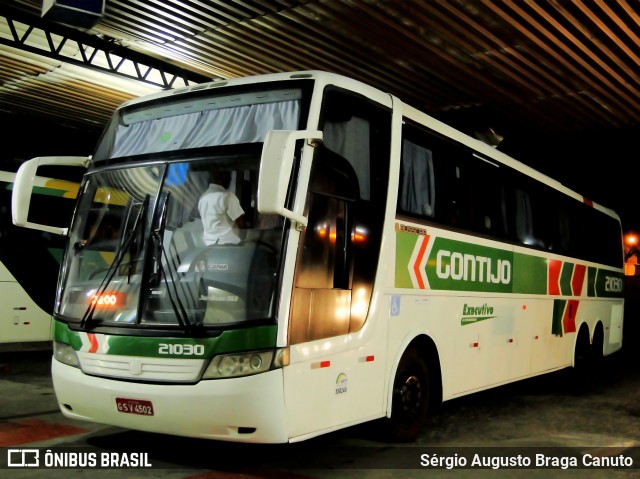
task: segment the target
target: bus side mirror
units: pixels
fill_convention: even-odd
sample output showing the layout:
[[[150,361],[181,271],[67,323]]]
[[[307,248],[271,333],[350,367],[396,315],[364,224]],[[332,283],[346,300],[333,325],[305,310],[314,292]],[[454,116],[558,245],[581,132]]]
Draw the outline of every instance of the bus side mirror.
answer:
[[[27,161],[21,165],[16,174],[13,186],[12,197],[12,220],[14,225],[62,235],[66,235],[69,227],[58,227],[33,223],[28,221],[28,216],[32,192],[34,186],[38,186],[36,173],[39,166],[81,166],[87,168],[91,160],[89,157],[38,157]]]
[[[260,213],[275,214],[283,216],[306,226],[307,218],[299,211],[292,211],[285,207],[286,197],[294,161],[296,140],[304,139],[309,146],[314,146],[323,139],[322,131],[311,131],[307,130],[299,131],[271,130],[266,134],[261,157],[257,196],[257,208]],[[298,185],[304,185],[308,182],[312,152],[303,152],[300,169]],[[303,210],[302,202],[296,202],[298,209]]]

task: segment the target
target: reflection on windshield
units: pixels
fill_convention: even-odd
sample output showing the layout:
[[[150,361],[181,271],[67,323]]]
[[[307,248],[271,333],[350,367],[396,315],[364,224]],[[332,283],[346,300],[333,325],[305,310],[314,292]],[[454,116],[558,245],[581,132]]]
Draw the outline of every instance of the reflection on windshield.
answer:
[[[282,222],[280,217],[259,214],[255,207],[258,167],[258,157],[252,157],[166,164],[117,170],[91,175],[85,183],[76,216],[70,231],[70,240],[56,312],[66,319],[86,322],[87,327],[106,324],[195,327],[220,326],[273,317],[273,306],[282,237]]]
[[[134,323],[137,319],[137,314],[144,255],[150,222],[148,211],[157,194],[162,170],[158,166],[112,171],[90,176],[83,186],[82,195],[70,232],[70,239],[63,274],[63,282],[56,308],[61,315],[75,319],[127,323]]]

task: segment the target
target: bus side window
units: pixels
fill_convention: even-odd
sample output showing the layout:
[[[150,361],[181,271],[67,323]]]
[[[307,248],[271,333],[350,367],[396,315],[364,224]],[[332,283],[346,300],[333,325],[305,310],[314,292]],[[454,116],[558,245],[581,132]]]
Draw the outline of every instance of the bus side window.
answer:
[[[409,140],[405,139],[403,141],[398,207],[401,212],[414,214],[420,216],[434,217],[436,213],[435,207],[436,191],[434,164],[432,151]]]
[[[496,164],[481,157],[468,147],[442,137],[437,133],[405,122],[403,137],[398,196],[397,213],[428,219],[451,227],[469,230],[477,233],[504,238],[508,232],[506,191],[503,185],[501,168]]]
[[[530,197],[528,193],[520,189],[515,189],[515,200],[514,204],[515,210],[515,229],[517,239],[521,242],[528,245],[535,245],[535,239],[533,233],[533,222]]]
[[[355,116],[351,116],[347,121],[328,121],[323,125],[324,139],[324,145],[330,150],[336,153],[347,160],[351,165],[356,173],[360,187],[360,198],[363,200],[370,200],[370,186],[371,181],[369,160],[370,156],[370,124],[366,119]]]
[[[542,249],[552,250],[558,236],[555,232],[558,227],[555,216],[558,205],[551,191],[546,191],[538,185],[516,174],[511,180],[514,185],[513,193],[515,197],[512,214],[515,222],[515,239],[520,243]]]

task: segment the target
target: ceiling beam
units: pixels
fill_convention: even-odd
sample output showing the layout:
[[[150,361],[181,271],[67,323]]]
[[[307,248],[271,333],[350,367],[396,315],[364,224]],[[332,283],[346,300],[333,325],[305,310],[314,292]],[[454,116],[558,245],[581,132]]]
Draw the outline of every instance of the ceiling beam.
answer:
[[[0,44],[46,57],[98,71],[142,82],[167,89],[210,81],[211,78],[179,67],[150,56],[133,51],[108,38],[102,38],[59,24],[47,21],[18,9],[0,3],[0,21],[6,21],[12,34],[11,38],[0,38]],[[72,57],[65,53],[64,45],[75,43],[80,53],[80,57]],[[44,33],[47,42],[32,41],[38,33]],[[124,69],[125,63],[130,68]]]

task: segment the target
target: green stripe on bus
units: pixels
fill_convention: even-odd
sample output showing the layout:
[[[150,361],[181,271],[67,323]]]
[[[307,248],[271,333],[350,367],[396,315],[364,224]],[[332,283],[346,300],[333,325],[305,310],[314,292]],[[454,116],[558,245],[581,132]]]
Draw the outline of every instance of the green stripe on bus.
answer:
[[[587,293],[589,297],[594,297],[596,294],[596,290],[595,285],[597,273],[597,268],[595,267],[588,267],[587,279],[588,289],[587,287],[588,292]]]
[[[204,353],[201,357],[210,358],[217,354],[275,348],[277,331],[276,325],[255,327],[224,331],[221,335],[216,337],[196,338],[156,337],[109,335],[103,335],[102,341],[106,340],[108,344],[108,350],[107,354],[148,357],[185,358],[184,355],[159,354],[160,344],[204,345]],[[82,346],[81,333],[69,329],[68,325],[56,320],[54,330],[54,340],[71,345],[75,351],[80,350]]]
[[[68,192],[67,190],[53,189],[51,188],[34,186],[32,191],[36,194],[45,195],[49,196],[64,197]]]
[[[547,294],[547,283],[548,269],[546,259],[538,256],[529,255],[518,253],[514,253],[513,293],[526,294]]]
[[[548,257],[532,255],[445,238],[433,236],[429,237],[428,259],[420,265],[413,255],[425,243],[426,235],[405,231],[396,231],[396,259],[394,284],[396,288],[419,289],[423,284],[426,289],[454,291],[492,292],[546,295],[549,280]],[[623,297],[624,273],[592,267],[588,267],[585,279],[587,286],[583,292],[589,297]],[[564,260],[560,273],[559,282],[560,294],[564,296],[573,296],[572,281],[576,264]],[[580,285],[575,285],[578,291],[583,289]],[[414,274],[416,283],[411,279]]]
[[[614,297],[623,297],[625,277],[623,273],[617,273],[601,269],[598,269],[596,275],[595,288],[597,297],[611,298]]]
[[[421,237],[415,234],[404,232],[396,232],[396,254],[395,277],[395,288],[413,288],[412,282],[409,273],[409,265],[412,253],[417,240]]]
[[[73,201],[74,197],[69,197],[71,190],[39,186],[34,186],[31,191],[36,194],[48,196],[63,197],[67,197]],[[13,190],[13,183],[5,183],[4,189],[11,191]]]
[[[430,252],[426,267],[426,273],[431,289],[486,292],[512,292],[512,275],[513,253],[509,251],[440,237],[436,237],[433,241],[433,247]]]
[[[568,262],[564,262],[562,268],[560,276],[560,290],[562,295],[568,296],[572,295],[571,281],[574,269],[574,265]]]
[[[66,324],[56,320],[53,320],[53,332],[52,336],[54,341],[57,341],[71,346],[75,351],[79,350],[82,346],[82,341],[78,333],[70,330]]]
[[[564,314],[566,304],[566,300],[554,300],[553,306],[552,321],[552,335],[563,336],[563,327],[562,322]]]

